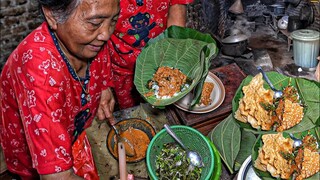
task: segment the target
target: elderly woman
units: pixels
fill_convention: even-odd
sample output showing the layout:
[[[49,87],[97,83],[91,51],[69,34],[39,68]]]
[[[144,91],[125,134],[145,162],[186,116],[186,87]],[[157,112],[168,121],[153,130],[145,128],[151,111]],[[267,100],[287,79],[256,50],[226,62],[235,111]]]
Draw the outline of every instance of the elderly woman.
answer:
[[[85,178],[90,179],[98,179],[87,138],[84,130],[90,125],[98,112],[99,119],[111,118],[115,101],[110,89],[111,84],[110,64],[106,42],[113,33],[119,12],[119,0],[66,0],[62,1],[52,0],[39,0],[40,7],[46,21],[26,37],[10,55],[2,71],[0,81],[0,137],[8,169],[23,179],[77,179]]]

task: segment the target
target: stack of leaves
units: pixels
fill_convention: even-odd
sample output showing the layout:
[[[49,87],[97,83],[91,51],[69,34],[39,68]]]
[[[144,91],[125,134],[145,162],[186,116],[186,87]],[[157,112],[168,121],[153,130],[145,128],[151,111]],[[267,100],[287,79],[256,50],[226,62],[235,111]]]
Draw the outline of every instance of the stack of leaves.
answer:
[[[164,106],[172,104],[179,100],[187,94],[194,88],[194,97],[191,106],[193,106],[199,102],[201,95],[203,84],[211,66],[211,60],[217,55],[218,51],[215,40],[210,36],[212,35],[202,33],[193,29],[175,26],[171,26],[165,31],[154,39],[150,40],[137,58],[134,79],[134,83],[138,91],[147,102],[156,107],[163,108]],[[145,96],[150,90],[147,86],[148,83],[153,77],[158,68],[164,66],[170,67],[178,69],[189,78],[193,81],[188,88],[177,95],[170,98],[160,99],[155,96]]]

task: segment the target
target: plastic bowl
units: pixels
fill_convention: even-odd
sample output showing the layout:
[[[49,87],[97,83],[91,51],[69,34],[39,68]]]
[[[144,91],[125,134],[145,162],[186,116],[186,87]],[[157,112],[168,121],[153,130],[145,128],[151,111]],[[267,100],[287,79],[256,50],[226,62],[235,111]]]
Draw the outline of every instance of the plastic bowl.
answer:
[[[119,130],[120,128],[120,134],[125,131],[129,128],[131,127],[135,129],[140,130],[145,133],[148,137],[150,141],[154,137],[156,133],[154,129],[150,123],[145,120],[133,118],[129,119],[128,119],[120,121],[115,125]],[[115,147],[117,146],[117,142],[115,140],[115,133],[114,129],[111,128],[107,136],[106,144],[108,150],[115,159],[118,159],[118,155]],[[143,156],[139,156],[137,152],[136,154],[138,155],[131,157],[126,156],[126,162],[129,163],[133,163],[141,161],[145,159],[145,154],[147,153],[143,153]],[[139,137],[135,137],[135,142],[139,141]],[[136,144],[133,142],[131,142],[132,145]],[[136,151],[136,147],[134,145],[135,149]]]
[[[221,160],[218,149],[216,147],[211,140],[207,137],[207,140],[211,146],[213,150],[214,154],[214,169],[213,173],[211,177],[211,180],[220,180],[220,179],[222,172],[222,165]]]
[[[211,179],[213,174],[214,168],[214,153],[212,147],[210,143],[205,136],[195,129],[188,126],[180,125],[174,125],[169,127],[173,128],[172,129],[181,140],[184,144],[187,147],[191,150],[195,150],[201,155],[204,165],[201,176],[201,180],[206,180]],[[163,129],[157,133],[151,141],[148,147],[147,152],[146,158],[147,168],[150,179],[154,180],[159,179],[156,175],[156,157],[161,151],[165,143],[175,142],[175,140],[167,133],[165,129]]]

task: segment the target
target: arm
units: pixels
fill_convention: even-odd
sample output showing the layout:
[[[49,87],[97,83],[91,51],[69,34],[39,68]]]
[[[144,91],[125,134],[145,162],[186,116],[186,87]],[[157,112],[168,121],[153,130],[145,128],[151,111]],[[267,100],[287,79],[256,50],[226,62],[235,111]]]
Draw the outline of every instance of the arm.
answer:
[[[106,87],[104,87],[101,92],[101,97],[99,105],[96,116],[97,116],[98,120],[102,121],[107,119],[110,124],[112,124],[113,115],[114,107],[116,101],[113,95],[112,87],[114,87],[112,76],[111,66],[111,62],[110,58],[108,45],[105,45],[103,49],[98,55],[97,57],[99,57],[106,60],[101,65],[101,71],[102,75],[106,82],[102,84]]]
[[[187,7],[186,5],[180,4],[176,4],[171,6],[170,5],[169,12],[167,23],[167,27],[169,27],[173,25],[184,27],[186,26]]]
[[[80,177],[76,175],[75,175],[72,169],[69,169],[69,170],[57,173],[44,175],[40,175],[40,179],[43,180],[52,180],[61,179],[76,180],[80,180],[84,179]]]

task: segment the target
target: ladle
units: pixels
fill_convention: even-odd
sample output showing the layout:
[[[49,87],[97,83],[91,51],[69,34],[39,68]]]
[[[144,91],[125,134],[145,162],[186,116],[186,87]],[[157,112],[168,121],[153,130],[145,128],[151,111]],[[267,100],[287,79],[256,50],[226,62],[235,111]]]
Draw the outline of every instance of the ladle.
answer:
[[[191,165],[199,167],[202,167],[203,165],[202,159],[200,155],[195,151],[191,151],[187,148],[185,146],[182,142],[178,137],[167,124],[164,124],[164,126],[166,130],[179,144],[187,153],[187,158],[191,159],[190,160]]]
[[[274,98],[277,99],[283,96],[283,92],[281,90],[277,90],[273,85],[266,74],[260,66],[258,66],[257,69],[262,73],[263,77],[266,81],[270,87],[274,92]]]
[[[302,140],[295,137],[294,137],[292,133],[289,133],[290,138],[294,141],[293,146],[295,148],[300,147],[302,144]]]

